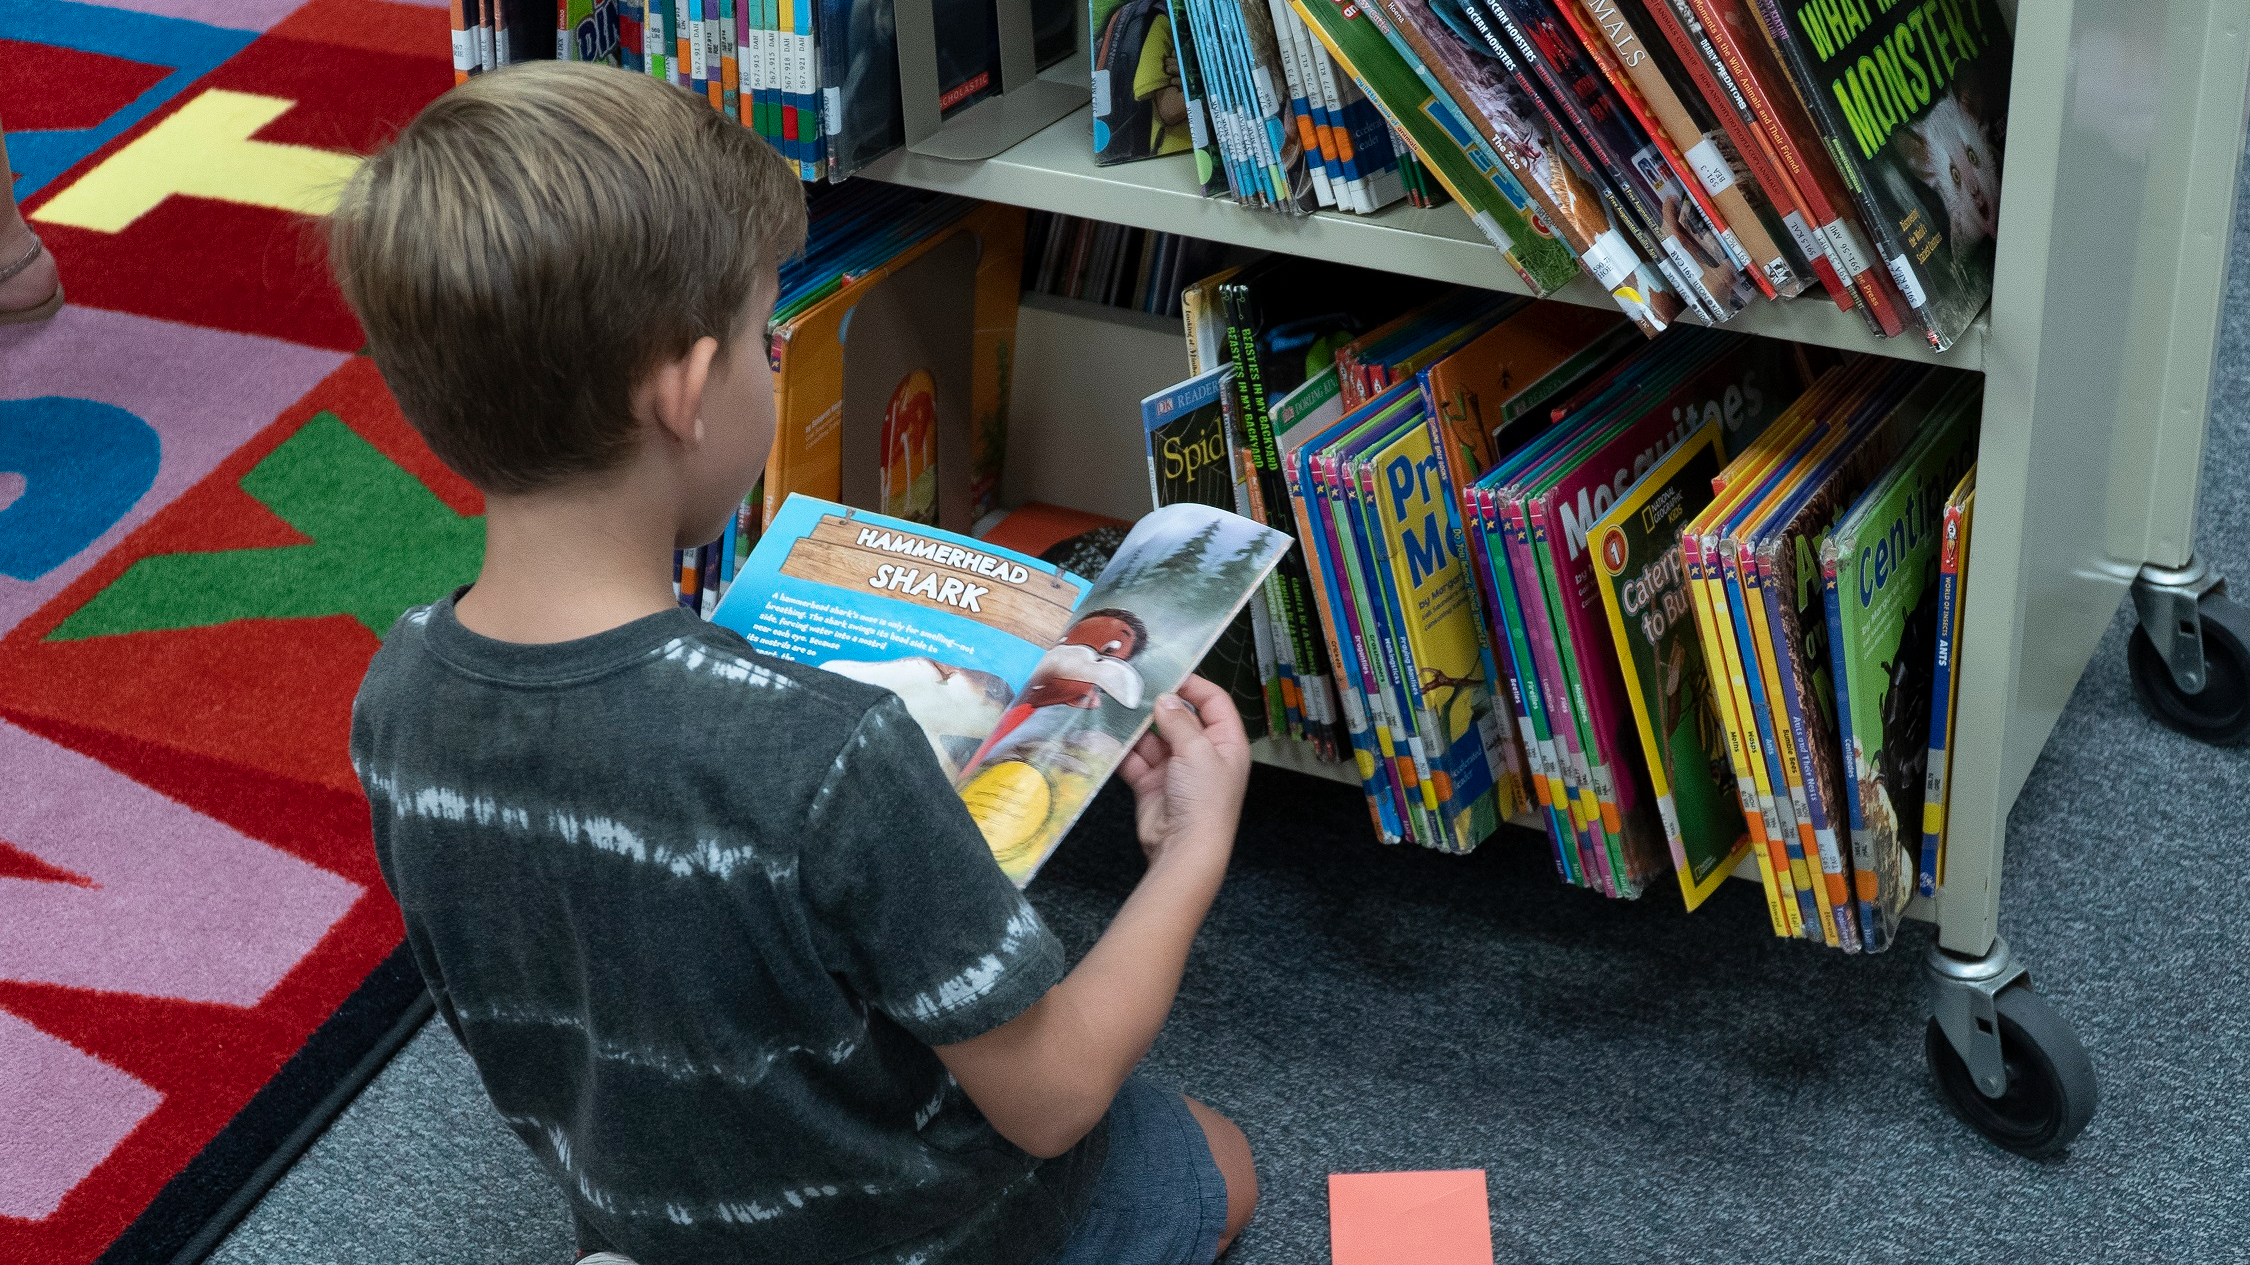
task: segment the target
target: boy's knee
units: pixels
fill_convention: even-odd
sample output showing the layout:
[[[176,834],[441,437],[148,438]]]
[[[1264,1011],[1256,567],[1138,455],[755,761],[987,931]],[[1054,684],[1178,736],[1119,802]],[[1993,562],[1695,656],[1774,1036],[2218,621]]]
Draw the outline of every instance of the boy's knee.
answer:
[[[1258,1182],[1248,1141],[1238,1126],[1228,1118],[1192,1098],[1186,1098],[1187,1105],[1203,1129],[1209,1149],[1226,1185],[1227,1221],[1218,1246],[1221,1253],[1225,1251],[1251,1219],[1259,1197]]]

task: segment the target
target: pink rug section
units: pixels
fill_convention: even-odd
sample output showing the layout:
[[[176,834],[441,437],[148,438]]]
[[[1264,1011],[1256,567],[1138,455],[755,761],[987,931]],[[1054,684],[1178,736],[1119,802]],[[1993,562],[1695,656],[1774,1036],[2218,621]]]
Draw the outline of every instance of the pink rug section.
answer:
[[[359,885],[206,818],[93,760],[0,721],[0,762],[16,789],[0,799],[0,838],[58,869],[92,880],[92,885],[0,877],[0,965],[0,979],[247,1007],[254,1005],[316,946],[365,891]]]
[[[263,33],[303,4],[304,0],[101,0],[106,7],[187,20],[212,26]]]
[[[150,517],[190,487],[342,363],[346,355],[256,336],[196,327],[100,309],[69,306],[44,325],[0,328],[0,400],[63,396],[103,402],[133,413],[157,432],[163,449],[153,486],[125,516],[68,561],[30,582],[0,574],[0,636],[45,603]],[[0,489],[0,500],[20,489],[20,479]]]
[[[8,1126],[0,1132],[0,1217],[40,1219],[55,1211],[62,1199],[161,1103],[161,1094],[132,1076],[5,1012],[0,1012],[0,1085],[9,1086]]]

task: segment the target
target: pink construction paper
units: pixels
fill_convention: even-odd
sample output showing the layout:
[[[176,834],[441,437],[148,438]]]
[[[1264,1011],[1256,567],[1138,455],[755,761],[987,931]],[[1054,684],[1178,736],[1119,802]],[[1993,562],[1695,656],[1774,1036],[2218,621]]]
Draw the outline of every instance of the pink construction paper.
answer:
[[[1334,1174],[1329,1178],[1332,1265],[1494,1265],[1485,1172],[1481,1170],[1448,1171]]]

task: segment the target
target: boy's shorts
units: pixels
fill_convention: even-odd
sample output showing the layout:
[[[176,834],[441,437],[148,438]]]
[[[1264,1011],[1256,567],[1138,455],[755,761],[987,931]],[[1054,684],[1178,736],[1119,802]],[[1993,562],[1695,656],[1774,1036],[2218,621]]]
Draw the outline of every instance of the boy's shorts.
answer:
[[[1227,1222],[1227,1190],[1201,1127],[1181,1096],[1135,1077],[1124,1082],[1109,1111],[1109,1148],[1091,1203],[1053,1265],[1210,1265]]]

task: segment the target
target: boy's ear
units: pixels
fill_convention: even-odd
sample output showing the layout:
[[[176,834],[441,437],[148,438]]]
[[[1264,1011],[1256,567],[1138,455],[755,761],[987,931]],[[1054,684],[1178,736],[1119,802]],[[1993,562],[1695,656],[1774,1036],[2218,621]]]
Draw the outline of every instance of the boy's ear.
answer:
[[[702,440],[701,413],[703,398],[719,348],[717,339],[707,336],[698,338],[683,355],[657,363],[635,390],[634,405],[636,415],[653,422],[678,442],[692,446]]]

